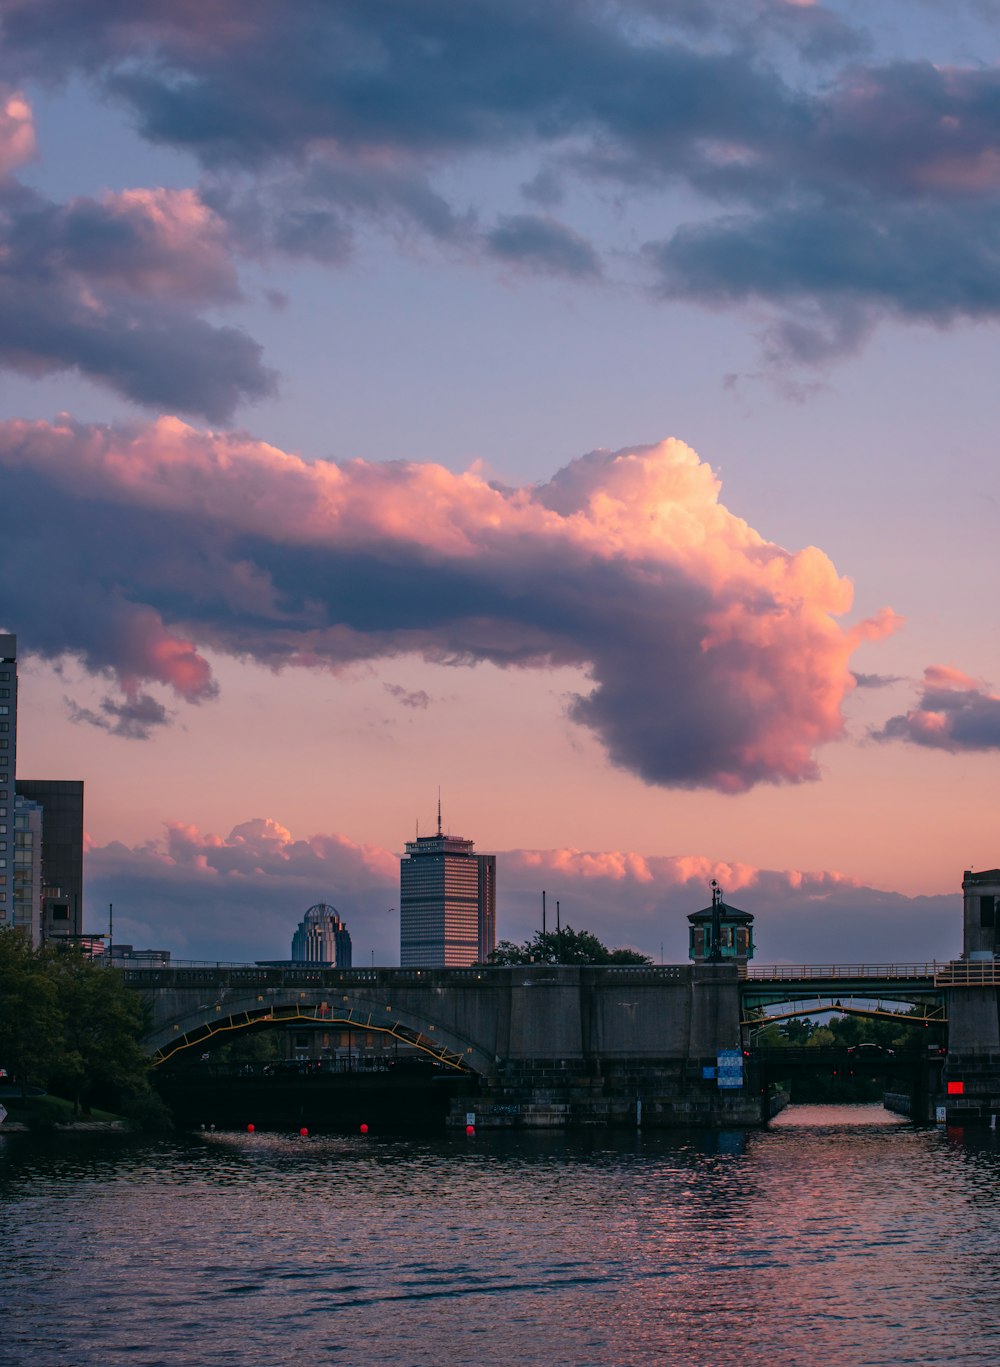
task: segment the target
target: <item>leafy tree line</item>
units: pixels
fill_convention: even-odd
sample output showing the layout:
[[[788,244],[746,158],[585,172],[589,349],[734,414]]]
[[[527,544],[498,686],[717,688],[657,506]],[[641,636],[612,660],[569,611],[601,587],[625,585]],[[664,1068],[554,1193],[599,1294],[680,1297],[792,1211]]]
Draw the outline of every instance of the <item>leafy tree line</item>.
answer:
[[[875,1044],[883,1049],[902,1050],[918,1048],[938,1040],[932,1027],[926,1026],[919,1008],[914,1007],[907,1011],[893,1012],[893,1019],[878,1018],[853,1015],[834,1016],[821,1024],[808,1017],[797,1017],[768,1026],[756,1036],[755,1044],[767,1047],[819,1047],[840,1046],[855,1047],[860,1044]]]
[[[499,966],[527,964],[580,965],[647,964],[652,962],[649,956],[624,948],[609,949],[598,937],[587,931],[576,931],[568,925],[558,930],[539,932],[520,945],[506,940],[500,942],[489,957],[488,964]]]
[[[884,1090],[885,1055],[923,1049],[939,1042],[939,1033],[924,1023],[917,1007],[893,1014],[893,1020],[849,1015],[832,1017],[822,1024],[807,1017],[798,1017],[768,1026],[755,1037],[755,1045],[774,1049],[793,1048],[820,1049],[837,1046],[857,1049],[858,1045],[876,1045],[880,1050],[873,1055],[862,1049],[842,1064],[817,1063],[815,1069],[791,1072],[787,1080],[792,1102],[833,1103],[880,1101]]]
[[[0,1068],[6,1069],[8,1083],[15,1081],[23,1087],[41,1087],[72,1102],[74,1116],[98,1105],[133,1118],[139,1123],[164,1122],[162,1106],[149,1084],[150,1059],[140,1044],[145,1009],[137,996],[126,987],[120,974],[89,959],[79,948],[50,945],[33,947],[21,930],[0,928]]]

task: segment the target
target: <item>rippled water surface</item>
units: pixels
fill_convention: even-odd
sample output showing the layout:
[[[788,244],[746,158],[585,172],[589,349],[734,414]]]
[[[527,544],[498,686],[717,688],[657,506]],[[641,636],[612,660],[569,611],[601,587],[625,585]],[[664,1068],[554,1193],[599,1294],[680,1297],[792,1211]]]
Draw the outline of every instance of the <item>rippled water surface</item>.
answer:
[[[704,1134],[461,1136],[427,1139],[214,1135],[165,1139],[89,1134],[0,1136],[0,1360],[11,1367],[184,1364],[392,1363],[935,1364],[1000,1362],[1000,1156],[995,1135],[911,1129],[876,1107],[794,1107],[763,1132]]]

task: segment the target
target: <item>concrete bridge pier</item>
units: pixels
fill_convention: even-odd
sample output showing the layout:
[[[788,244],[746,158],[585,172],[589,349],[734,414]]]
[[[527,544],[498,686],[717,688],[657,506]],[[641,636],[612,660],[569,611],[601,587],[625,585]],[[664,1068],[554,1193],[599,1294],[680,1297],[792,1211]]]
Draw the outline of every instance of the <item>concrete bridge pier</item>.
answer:
[[[1000,989],[994,986],[963,986],[950,988],[947,993],[948,1029],[948,1051],[937,1105],[944,1107],[948,1124],[961,1124],[967,1122],[990,1122],[992,1116],[1000,1116]]]
[[[448,1125],[460,1129],[472,1121],[479,1129],[728,1126],[760,1125],[765,1120],[760,1097],[745,1078],[743,1087],[721,1088],[716,1073],[718,1051],[740,1049],[739,975],[733,963],[640,968],[535,967],[499,970],[510,975],[509,1035],[498,1050],[495,1065],[452,1102]]]

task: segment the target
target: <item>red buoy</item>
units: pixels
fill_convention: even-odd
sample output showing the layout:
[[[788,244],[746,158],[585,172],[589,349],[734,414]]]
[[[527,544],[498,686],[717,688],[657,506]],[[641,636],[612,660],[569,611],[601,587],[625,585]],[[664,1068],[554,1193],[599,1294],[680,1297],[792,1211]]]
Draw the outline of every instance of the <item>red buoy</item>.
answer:
[[[251,1134],[255,1132],[255,1124],[251,1123],[247,1125],[247,1132]]]
[[[369,1131],[369,1126],[365,1123],[360,1124],[360,1133],[363,1135],[367,1135]]]
[[[465,1132],[467,1136],[475,1136],[475,1126],[469,1123],[466,1127]]]
[[[303,1126],[299,1130],[299,1135],[302,1137],[307,1137],[309,1132],[307,1128]]]

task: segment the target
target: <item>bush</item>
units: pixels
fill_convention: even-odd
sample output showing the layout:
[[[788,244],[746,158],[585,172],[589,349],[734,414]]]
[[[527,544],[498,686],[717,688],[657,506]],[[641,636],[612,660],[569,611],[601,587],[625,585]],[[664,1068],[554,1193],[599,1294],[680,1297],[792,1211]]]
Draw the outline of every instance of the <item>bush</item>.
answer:
[[[30,1130],[40,1132],[51,1132],[57,1124],[65,1123],[71,1119],[71,1109],[65,1101],[52,1097],[40,1097],[32,1099],[24,1111],[23,1120]]]
[[[173,1130],[173,1123],[171,1113],[168,1106],[156,1092],[151,1089],[133,1096],[120,1107],[120,1113],[131,1129],[143,1132],[160,1132]]]

